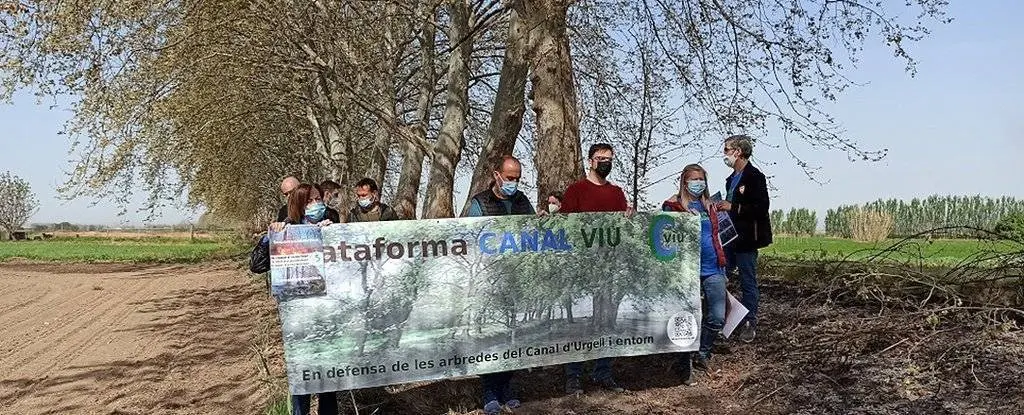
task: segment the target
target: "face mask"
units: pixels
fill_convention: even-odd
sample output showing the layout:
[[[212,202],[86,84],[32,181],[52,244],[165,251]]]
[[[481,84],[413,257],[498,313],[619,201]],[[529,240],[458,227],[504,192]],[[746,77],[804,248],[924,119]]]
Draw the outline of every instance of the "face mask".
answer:
[[[373,205],[373,199],[371,198],[367,198],[365,199],[359,199],[357,202],[358,204],[361,208],[366,209]]]
[[[596,172],[602,179],[608,176],[612,168],[612,161],[601,161],[600,163],[599,161],[595,170]]]
[[[329,200],[325,200],[324,202],[326,206],[332,208],[337,209],[340,201],[339,197],[335,195],[336,196],[332,196]]]
[[[311,222],[320,222],[323,218],[326,211],[326,205],[322,202],[315,202],[315,203],[306,207],[305,214],[306,218]]]
[[[723,158],[724,163],[727,167],[732,168],[735,166],[736,158],[737,160],[736,156],[730,155],[728,155]]]
[[[706,182],[703,180],[697,179],[686,181],[687,189],[691,195],[698,197],[701,196],[706,189]]]
[[[500,190],[506,196],[510,196],[514,194],[517,190],[518,182],[510,181],[506,181],[502,183]]]
[[[560,205],[552,203],[549,203],[548,208],[549,213],[555,213],[560,209]]]

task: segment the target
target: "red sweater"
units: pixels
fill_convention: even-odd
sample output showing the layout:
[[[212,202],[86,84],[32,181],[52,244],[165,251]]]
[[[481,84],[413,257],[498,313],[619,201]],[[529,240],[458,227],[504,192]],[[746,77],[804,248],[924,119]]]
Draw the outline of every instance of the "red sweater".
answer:
[[[623,212],[627,210],[627,203],[624,192],[620,187],[610,183],[603,185],[594,184],[587,179],[583,179],[570,185],[565,191],[562,204],[559,211],[565,213],[598,212]]]

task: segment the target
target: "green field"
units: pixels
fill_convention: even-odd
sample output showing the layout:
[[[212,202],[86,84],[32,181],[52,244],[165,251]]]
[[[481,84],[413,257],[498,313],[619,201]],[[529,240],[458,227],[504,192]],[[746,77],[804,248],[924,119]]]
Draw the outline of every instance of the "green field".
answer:
[[[226,258],[243,252],[244,248],[227,238],[198,239],[157,237],[149,238],[108,238],[90,237],[88,238],[64,238],[51,240],[21,241],[8,241],[0,242],[0,261],[19,259],[50,262],[119,262],[142,263],[193,263],[213,259]]]
[[[84,237],[80,238],[63,238],[41,241],[0,242],[0,262],[15,259],[54,262],[121,262],[144,263],[193,263],[213,259],[224,258],[244,253],[248,248],[227,237],[203,238],[193,241],[188,238],[164,237],[121,238]],[[867,243],[844,239],[824,237],[798,237],[776,236],[773,244],[760,251],[763,257],[792,260],[865,260],[896,244],[900,240],[888,240],[881,243]],[[888,253],[881,259],[894,261],[921,260],[930,265],[950,265],[974,258],[983,253],[1007,253],[1024,251],[1024,246],[1019,243],[970,240],[936,239],[931,241],[917,240],[903,243],[898,250]]]
[[[928,265],[952,265],[984,256],[996,255],[1002,253],[1024,253],[1024,244],[1007,241],[986,241],[970,239],[943,239],[903,241],[899,240],[888,240],[878,243],[859,242],[847,239],[824,237],[797,237],[775,236],[773,245],[761,250],[762,255],[771,258],[795,260],[831,260],[844,259],[857,261],[870,259],[896,261],[920,261]],[[880,253],[892,247],[891,252]]]

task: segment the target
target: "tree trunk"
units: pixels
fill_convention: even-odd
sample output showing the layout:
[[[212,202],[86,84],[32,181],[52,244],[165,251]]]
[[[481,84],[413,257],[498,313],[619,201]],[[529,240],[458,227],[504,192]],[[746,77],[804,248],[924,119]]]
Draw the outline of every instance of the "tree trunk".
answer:
[[[574,318],[572,308],[573,304],[571,298],[566,298],[563,303],[563,305],[565,312],[566,319],[569,324],[574,324]]]
[[[383,187],[386,173],[388,166],[388,156],[390,148],[390,133],[384,129],[378,129],[376,135],[374,147],[372,149],[372,153],[365,176],[370,178],[377,182],[379,186]]]
[[[365,347],[368,336],[371,329],[369,314],[371,303],[371,292],[368,279],[368,265],[365,263],[360,264],[361,287],[363,291],[363,303],[361,308],[362,320],[362,328],[357,334],[358,356],[363,356],[365,352]]]
[[[469,62],[473,46],[473,37],[469,35],[469,8],[466,0],[456,0],[449,4],[449,13],[451,20],[451,29],[448,38],[462,41],[449,58],[447,75],[448,83],[446,90],[446,105],[440,130],[431,159],[431,168],[428,180],[427,195],[423,214],[423,218],[447,218],[453,216],[453,191],[455,170],[459,162],[465,141],[464,132],[466,128],[469,105],[468,91],[470,75]]]
[[[395,30],[401,30],[401,26],[396,21],[397,3],[388,1],[384,6],[384,21],[388,28],[384,32],[383,51],[383,56],[387,57],[386,63],[381,66],[385,72],[376,74],[377,78],[383,80],[382,87],[379,91],[380,108],[384,108],[390,113],[394,113],[397,106],[397,96],[395,75],[400,64],[397,51],[398,47],[395,37]],[[390,130],[379,124],[375,130],[373,143],[365,149],[366,153],[365,168],[362,172],[363,176],[374,180],[382,188],[388,162],[388,158],[391,142]],[[352,177],[353,182],[351,186],[363,177]]]
[[[591,317],[590,325],[595,332],[600,332],[604,321],[605,321],[604,313],[607,307],[605,305],[607,298],[603,289],[600,289],[595,291],[592,297],[592,319]]]
[[[426,133],[430,116],[430,110],[434,96],[434,88],[436,81],[436,74],[434,68],[436,24],[436,9],[423,10],[424,20],[420,42],[420,49],[421,76],[419,80],[418,97],[416,117],[417,123],[416,127],[405,127],[401,143],[403,160],[398,187],[395,198],[392,204],[398,216],[403,219],[416,219],[416,214],[424,160],[428,148],[426,142]]]
[[[527,39],[527,29],[514,9],[510,14],[509,29],[505,52],[487,137],[474,170],[467,199],[462,209],[463,217],[468,211],[473,195],[489,187],[492,176],[493,167],[502,156],[512,154],[520,131],[525,110],[525,89],[528,67],[526,59]]]
[[[542,196],[552,191],[564,191],[567,186],[583,176],[579,134],[579,119],[576,89],[572,73],[572,63],[568,38],[566,33],[568,0],[523,0],[521,14],[530,29],[528,54],[533,108],[536,118],[536,148],[544,151],[537,151],[534,160],[537,171],[538,199],[538,209],[542,209]]]
[[[425,153],[424,149],[413,142],[413,138],[405,138],[402,142],[403,161],[396,196],[392,205],[400,219],[416,219],[416,214]],[[409,135],[418,134],[420,132],[409,132]]]

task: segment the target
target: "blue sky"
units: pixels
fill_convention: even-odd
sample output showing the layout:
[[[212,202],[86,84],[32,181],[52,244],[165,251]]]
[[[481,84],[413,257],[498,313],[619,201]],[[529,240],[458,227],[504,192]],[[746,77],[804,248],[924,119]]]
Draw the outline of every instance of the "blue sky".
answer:
[[[829,109],[850,135],[867,148],[889,148],[888,158],[876,163],[850,162],[842,152],[813,153],[805,146],[796,145],[793,149],[810,162],[823,167],[818,176],[828,182],[822,185],[810,181],[781,149],[755,148],[755,157],[776,186],[772,208],[806,207],[822,211],[840,204],[862,202],[883,198],[908,198],[939,194],[975,194],[1024,198],[1024,187],[1018,184],[1014,168],[1024,150],[1024,82],[1020,78],[1024,62],[1024,29],[1016,20],[1024,14],[1023,2],[990,0],[973,2],[953,2],[948,10],[955,22],[934,28],[931,36],[911,46],[911,53],[919,62],[917,77],[911,78],[888,49],[870,43],[865,49],[858,67],[847,72],[854,81],[866,85],[849,89]],[[143,215],[132,213],[118,218],[118,209],[107,202],[92,206],[89,198],[68,202],[57,199],[55,189],[64,179],[64,171],[68,169],[67,138],[56,134],[69,113],[59,109],[50,110],[47,104],[37,105],[31,94],[19,94],[12,105],[0,105],[0,170],[9,170],[29,181],[39,198],[42,206],[31,222],[65,221],[100,224],[141,223]],[[720,190],[728,169],[716,158],[704,164],[710,169],[712,190]],[[194,213],[167,209],[157,223],[175,223],[198,216]],[[653,187],[650,197],[656,201],[673,192],[673,183]]]

